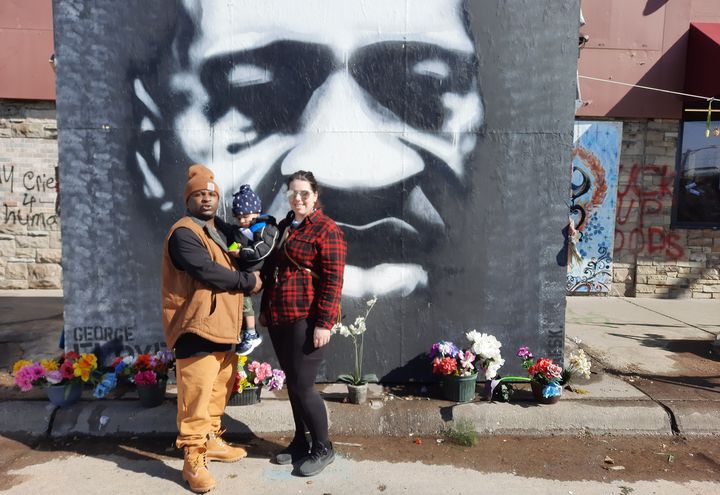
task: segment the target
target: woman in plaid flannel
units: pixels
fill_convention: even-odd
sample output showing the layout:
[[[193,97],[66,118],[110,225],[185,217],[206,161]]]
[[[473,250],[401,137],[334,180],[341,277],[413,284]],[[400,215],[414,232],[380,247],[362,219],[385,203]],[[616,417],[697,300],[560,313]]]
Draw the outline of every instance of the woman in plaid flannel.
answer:
[[[330,330],[338,318],[347,249],[342,230],[320,210],[317,182],[311,172],[297,171],[287,179],[287,196],[291,210],[278,226],[281,233],[280,241],[270,260],[265,265],[263,271],[266,283],[261,305],[261,323],[269,328],[269,334],[280,364],[287,377],[287,387],[295,425],[295,436],[288,447],[276,455],[275,459],[280,465],[301,462],[298,471],[302,476],[316,475],[334,460],[333,448],[328,436],[328,419],[323,401],[314,386],[315,378],[324,357],[326,346],[330,339]]]

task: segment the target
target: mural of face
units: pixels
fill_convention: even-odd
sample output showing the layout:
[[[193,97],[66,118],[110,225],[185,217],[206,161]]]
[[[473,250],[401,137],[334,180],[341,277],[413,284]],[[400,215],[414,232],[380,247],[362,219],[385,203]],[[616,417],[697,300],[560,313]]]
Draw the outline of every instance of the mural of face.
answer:
[[[228,211],[232,192],[242,184],[250,184],[268,206],[269,214],[282,218],[289,209],[284,178],[301,169],[312,171],[321,187],[324,209],[343,229],[350,247],[343,294],[352,297],[389,294],[404,296],[430,284],[426,261],[436,243],[446,241],[451,214],[443,209],[446,198],[463,192],[467,161],[476,144],[476,132],[483,122],[483,106],[477,82],[477,61],[462,0],[292,0],[203,2],[184,0],[186,26],[177,29],[173,43],[174,69],[167,78],[167,103],[163,105],[139,78],[134,81],[135,94],[148,118],[142,119],[141,130],[150,132],[163,125],[171,128],[172,139],[155,138],[135,155],[147,198],[155,200],[164,212],[178,208],[170,184],[179,180],[178,168],[164,157],[168,145],[181,148],[171,153],[177,162],[209,164],[223,190],[220,213]]]

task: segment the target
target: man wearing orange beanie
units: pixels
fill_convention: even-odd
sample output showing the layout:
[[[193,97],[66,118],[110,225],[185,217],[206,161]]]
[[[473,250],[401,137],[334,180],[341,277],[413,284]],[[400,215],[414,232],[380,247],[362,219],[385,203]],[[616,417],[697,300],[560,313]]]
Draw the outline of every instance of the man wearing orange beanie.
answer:
[[[184,192],[188,214],[172,226],[165,240],[162,261],[162,300],[163,324],[167,346],[174,349],[176,355],[178,448],[184,448],[183,476],[193,492],[203,493],[215,488],[215,481],[207,469],[207,460],[234,462],[246,456],[245,450],[225,443],[221,437],[221,418],[233,389],[237,363],[235,346],[238,342],[242,319],[243,293],[256,293],[262,288],[259,272],[239,272],[227,250],[227,234],[232,228],[216,216],[219,200],[219,190],[212,171],[203,165],[195,164],[188,169],[188,179]]]

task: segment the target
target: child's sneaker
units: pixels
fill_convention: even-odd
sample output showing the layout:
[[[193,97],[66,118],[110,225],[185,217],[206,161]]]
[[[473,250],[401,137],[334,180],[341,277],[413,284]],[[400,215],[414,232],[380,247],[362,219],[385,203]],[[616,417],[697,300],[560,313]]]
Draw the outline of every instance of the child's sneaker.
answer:
[[[237,353],[242,356],[245,356],[249,354],[262,343],[263,339],[256,331],[243,330],[242,340],[238,346]]]

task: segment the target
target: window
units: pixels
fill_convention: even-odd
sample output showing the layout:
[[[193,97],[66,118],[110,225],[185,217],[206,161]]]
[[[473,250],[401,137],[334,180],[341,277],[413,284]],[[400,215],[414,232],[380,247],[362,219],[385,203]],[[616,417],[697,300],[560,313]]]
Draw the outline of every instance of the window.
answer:
[[[673,215],[673,227],[696,228],[720,228],[720,135],[716,135],[716,129],[720,129],[720,121],[711,121],[710,135],[706,138],[706,121],[684,121],[682,125],[677,163]]]

